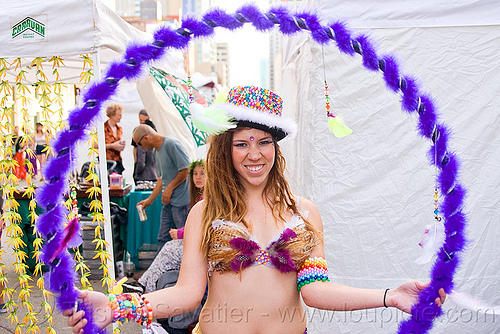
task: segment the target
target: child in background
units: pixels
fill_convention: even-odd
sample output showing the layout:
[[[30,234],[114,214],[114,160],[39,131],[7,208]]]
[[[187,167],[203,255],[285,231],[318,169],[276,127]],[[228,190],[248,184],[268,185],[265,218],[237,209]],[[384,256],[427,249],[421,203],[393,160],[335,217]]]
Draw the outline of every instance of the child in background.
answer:
[[[184,228],[179,229],[170,229],[170,235],[174,240],[170,241],[165,244],[148,269],[139,279],[139,283],[145,287],[146,291],[150,292],[156,290],[156,283],[162,274],[169,270],[181,268],[180,267],[183,251],[183,246]],[[200,159],[191,163],[189,170],[190,179],[189,183],[190,189],[190,198],[191,200],[190,207],[192,207],[199,201],[203,199],[205,180],[204,160]]]

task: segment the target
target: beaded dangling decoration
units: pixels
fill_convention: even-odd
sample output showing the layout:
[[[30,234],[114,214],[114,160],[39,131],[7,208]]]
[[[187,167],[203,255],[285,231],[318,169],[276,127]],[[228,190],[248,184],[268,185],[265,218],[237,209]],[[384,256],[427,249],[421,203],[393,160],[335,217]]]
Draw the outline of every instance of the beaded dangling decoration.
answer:
[[[341,118],[336,116],[331,110],[328,84],[326,78],[325,66],[323,48],[322,49],[323,62],[324,78],[324,82],[325,86],[324,91],[326,104],[325,105],[326,112],[328,119],[328,125],[331,132],[338,138],[347,136],[351,134],[352,130],[344,124]]]
[[[434,213],[435,219],[437,222],[441,221],[441,217],[439,215],[439,208],[438,204],[439,202],[438,200],[439,198],[437,186],[436,186],[434,190],[434,209],[435,207]]]
[[[194,98],[192,86],[192,82],[190,73],[189,72],[187,78],[188,88],[189,100],[190,104],[194,103]]]
[[[430,262],[443,243],[445,236],[445,232],[443,220],[439,214],[439,194],[437,182],[438,182],[438,175],[437,166],[435,166],[435,170],[434,177],[435,181],[433,198],[434,206],[434,223],[430,224],[426,226],[421,240],[419,246],[423,248],[424,252],[415,262],[418,264],[424,264]],[[439,139],[439,132],[436,128],[431,140],[435,142]],[[434,144],[434,158],[437,162],[437,146]]]
[[[189,103],[192,104],[194,103],[194,97],[192,83],[191,76],[191,72],[189,58],[189,46],[185,57],[186,60],[185,61],[187,76],[187,82],[188,86],[187,90],[189,97]]]
[[[438,183],[438,172],[437,165],[435,165],[434,172],[435,187],[434,188],[434,214],[435,222],[437,223],[441,221],[441,217],[439,215],[439,204]],[[438,139],[439,133],[436,128],[435,133],[435,134],[432,138],[432,139],[435,143]],[[437,145],[434,145],[434,160],[437,161]]]
[[[332,113],[331,115],[331,110],[329,93],[329,89],[328,84],[326,78],[324,81],[325,87],[324,91],[325,95],[325,100],[326,104],[325,107],[327,114],[327,116],[334,117]]]

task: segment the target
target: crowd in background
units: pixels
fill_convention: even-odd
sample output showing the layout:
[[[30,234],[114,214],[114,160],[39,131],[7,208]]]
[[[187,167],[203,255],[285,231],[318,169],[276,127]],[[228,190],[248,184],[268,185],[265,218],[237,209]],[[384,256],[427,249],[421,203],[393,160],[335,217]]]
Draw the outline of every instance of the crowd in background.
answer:
[[[35,178],[39,178],[40,182],[44,180],[43,175],[41,171],[46,162],[48,154],[50,154],[48,143],[50,139],[50,136],[47,130],[45,130],[43,124],[39,122],[35,124],[36,129],[34,134],[25,133],[21,134],[19,126],[14,126],[14,133],[12,137],[12,155],[15,162],[14,173],[19,180],[24,180],[27,178],[27,174],[32,173]]]

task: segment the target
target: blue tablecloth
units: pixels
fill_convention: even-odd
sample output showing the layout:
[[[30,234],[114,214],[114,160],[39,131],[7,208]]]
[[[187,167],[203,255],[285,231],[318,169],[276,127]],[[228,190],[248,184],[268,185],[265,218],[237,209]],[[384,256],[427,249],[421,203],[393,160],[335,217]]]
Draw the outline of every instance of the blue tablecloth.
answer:
[[[126,248],[130,255],[131,261],[135,264],[136,268],[139,268],[139,260],[138,255],[140,247],[148,248],[149,245],[158,245],[158,236],[160,224],[160,218],[162,206],[161,200],[161,196],[157,197],[153,204],[146,208],[147,220],[141,222],[139,218],[136,206],[137,203],[149,197],[152,191],[131,191],[129,195],[128,218],[127,239]]]

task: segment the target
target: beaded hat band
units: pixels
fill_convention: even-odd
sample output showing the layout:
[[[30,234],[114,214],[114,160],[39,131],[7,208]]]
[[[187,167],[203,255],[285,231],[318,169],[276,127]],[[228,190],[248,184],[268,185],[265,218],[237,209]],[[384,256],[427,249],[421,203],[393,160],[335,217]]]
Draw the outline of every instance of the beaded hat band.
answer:
[[[238,106],[242,106],[260,111],[261,112],[279,116],[281,116],[283,102],[280,96],[273,92],[267,89],[254,86],[235,86],[227,94],[226,102]]]
[[[282,117],[283,102],[280,96],[270,90],[254,86],[235,86],[224,95],[218,97],[213,105],[202,110],[193,103],[191,110],[193,123],[201,130],[211,134],[215,134],[223,132],[236,126],[253,127],[268,132],[278,141],[284,138],[288,135],[294,136],[298,127],[292,120]]]

